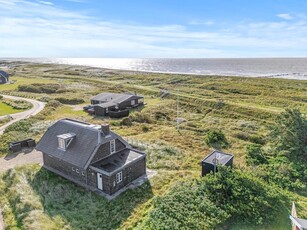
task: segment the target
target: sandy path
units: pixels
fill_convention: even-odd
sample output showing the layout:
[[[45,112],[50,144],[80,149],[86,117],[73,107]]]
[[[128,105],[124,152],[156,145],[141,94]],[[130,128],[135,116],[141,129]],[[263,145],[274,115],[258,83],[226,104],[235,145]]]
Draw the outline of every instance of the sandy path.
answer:
[[[38,163],[42,164],[43,162],[42,153],[35,150],[30,151],[32,152],[25,152],[10,154],[3,158],[0,158],[0,173],[13,168],[16,166],[20,166],[25,164]]]
[[[5,129],[10,125],[18,121],[29,117],[37,114],[44,109],[45,105],[45,103],[32,99],[25,98],[13,96],[3,95],[1,95],[5,98],[13,100],[23,100],[28,102],[32,104],[33,106],[31,109],[23,112],[9,115],[10,116],[14,119],[12,120],[6,124],[0,127],[0,135],[2,135]]]

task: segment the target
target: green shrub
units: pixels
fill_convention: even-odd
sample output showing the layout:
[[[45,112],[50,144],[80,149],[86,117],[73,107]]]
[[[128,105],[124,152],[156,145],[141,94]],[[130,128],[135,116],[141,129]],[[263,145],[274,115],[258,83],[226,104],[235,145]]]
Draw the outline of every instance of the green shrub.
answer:
[[[149,114],[147,114],[143,112],[136,112],[134,113],[130,116],[129,116],[133,122],[144,123],[153,123],[153,121]]]
[[[10,106],[15,109],[20,110],[24,110],[32,108],[32,104],[26,101],[22,100],[9,100],[5,99],[1,101],[3,102],[3,103],[9,106]]]
[[[272,142],[275,144],[277,152],[286,151],[290,157],[297,156],[303,157],[307,157],[307,121],[304,117],[300,110],[296,109],[290,110],[292,109],[288,109],[279,115],[276,120],[276,125],[272,127],[271,138]]]
[[[4,133],[8,133],[13,131],[24,132],[22,133],[27,133],[32,126],[33,124],[33,120],[29,119],[23,119],[25,120],[21,120],[12,124],[7,128],[6,129],[4,132]]]
[[[270,186],[253,176],[239,171],[233,171],[228,168],[221,167],[218,173],[214,175],[212,174],[197,180],[178,183],[169,193],[154,200],[154,206],[139,229],[218,229],[222,226],[227,226],[227,230],[234,223],[246,223],[250,226],[256,229],[263,225],[275,220],[277,215],[288,205],[288,200],[281,190],[274,186]]]
[[[132,121],[131,117],[126,117],[128,118],[124,118],[121,123],[122,125],[127,126],[132,126]]]
[[[145,125],[142,126],[142,131],[144,132],[148,132],[149,131],[149,127]]]
[[[85,102],[84,99],[78,98],[67,98],[59,97],[61,98],[56,98],[56,100],[63,104],[75,105],[84,103]]]
[[[65,90],[65,87],[59,84],[47,84],[33,83],[35,84],[27,85],[19,85],[18,87],[18,91],[26,92],[39,93],[53,94],[63,92],[67,92],[67,90]]]
[[[257,165],[267,163],[267,161],[263,153],[262,146],[258,144],[251,144],[247,146],[246,151],[246,156],[247,164],[250,165]]]
[[[205,142],[208,146],[218,148],[222,147],[223,148],[227,147],[228,146],[228,142],[224,134],[221,130],[209,130],[205,138]]]

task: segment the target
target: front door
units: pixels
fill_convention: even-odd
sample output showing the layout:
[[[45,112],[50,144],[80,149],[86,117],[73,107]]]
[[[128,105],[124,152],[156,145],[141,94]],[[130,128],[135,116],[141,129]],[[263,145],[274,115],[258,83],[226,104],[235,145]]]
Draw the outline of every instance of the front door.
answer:
[[[102,175],[103,174],[97,173],[97,186],[99,190],[103,190],[103,186]]]

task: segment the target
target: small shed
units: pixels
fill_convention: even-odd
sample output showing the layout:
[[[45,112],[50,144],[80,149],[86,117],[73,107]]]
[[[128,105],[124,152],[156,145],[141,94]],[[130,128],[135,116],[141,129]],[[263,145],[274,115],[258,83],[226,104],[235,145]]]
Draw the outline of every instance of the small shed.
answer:
[[[215,172],[219,171],[218,170],[218,166],[220,165],[224,166],[228,166],[232,167],[233,165],[233,161],[234,155],[232,154],[226,153],[216,150],[214,150],[214,151],[203,159],[202,164],[202,176],[204,176],[212,171]]]
[[[36,144],[35,140],[31,139],[28,139],[24,140],[16,142],[11,142],[9,145],[9,147],[10,151],[14,152],[18,152],[22,150],[24,148],[33,148],[37,145]]]

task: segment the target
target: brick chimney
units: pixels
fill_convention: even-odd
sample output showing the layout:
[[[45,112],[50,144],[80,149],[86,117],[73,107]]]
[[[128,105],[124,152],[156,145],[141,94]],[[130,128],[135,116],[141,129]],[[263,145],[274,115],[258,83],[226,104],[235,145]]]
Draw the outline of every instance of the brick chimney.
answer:
[[[109,124],[102,124],[101,126],[101,130],[105,136],[106,136],[110,134],[110,129]]]

